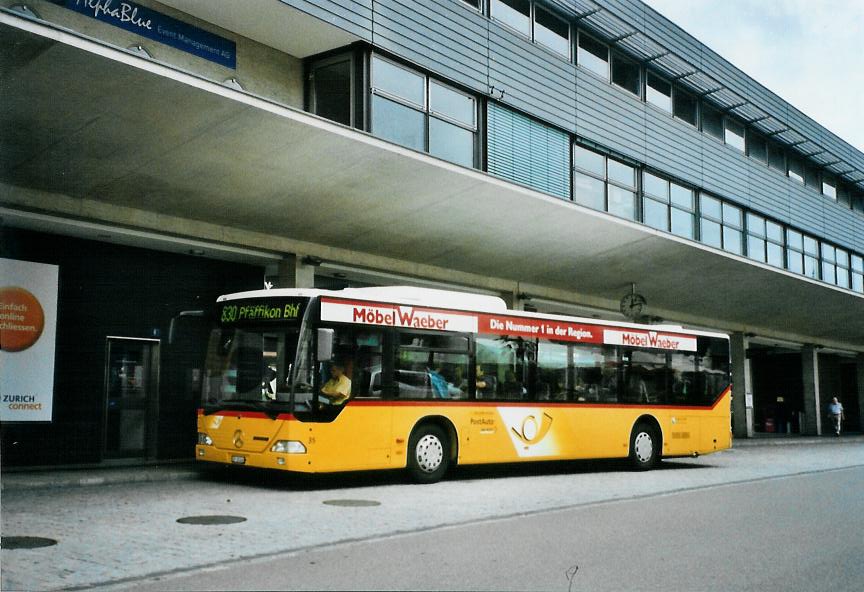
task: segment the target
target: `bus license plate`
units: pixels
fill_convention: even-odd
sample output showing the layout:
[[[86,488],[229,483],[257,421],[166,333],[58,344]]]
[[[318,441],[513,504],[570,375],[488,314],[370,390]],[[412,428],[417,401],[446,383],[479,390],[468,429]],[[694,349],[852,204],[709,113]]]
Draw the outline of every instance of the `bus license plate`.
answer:
[[[232,463],[237,464],[245,464],[246,460],[246,457],[242,456],[232,456],[231,459]]]

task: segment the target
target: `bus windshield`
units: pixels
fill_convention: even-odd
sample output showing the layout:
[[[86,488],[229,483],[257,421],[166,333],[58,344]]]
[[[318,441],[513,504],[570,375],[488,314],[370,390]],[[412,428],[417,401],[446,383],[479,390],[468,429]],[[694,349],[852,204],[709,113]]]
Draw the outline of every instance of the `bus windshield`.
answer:
[[[296,354],[299,331],[295,329],[279,330],[272,328],[217,328],[212,331],[208,349],[202,395],[205,408],[264,409],[269,407],[284,409],[290,402],[290,376]]]
[[[252,300],[233,300],[221,303],[217,312],[218,324],[211,333],[208,347],[202,391],[202,401],[205,414],[223,409],[263,411],[271,415],[289,411],[291,402],[291,378],[300,339],[302,321],[308,300],[296,298],[260,299]]]

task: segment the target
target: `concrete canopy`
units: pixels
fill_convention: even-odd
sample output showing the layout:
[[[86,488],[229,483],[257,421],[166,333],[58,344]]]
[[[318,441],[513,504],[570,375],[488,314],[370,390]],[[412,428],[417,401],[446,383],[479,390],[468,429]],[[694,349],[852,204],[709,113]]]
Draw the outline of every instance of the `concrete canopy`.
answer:
[[[495,178],[484,173],[451,165],[320,119],[49,27],[6,17],[0,29],[0,79],[0,181],[8,186],[45,191],[203,222],[254,231],[571,292],[613,302],[625,294],[633,281],[648,301],[651,313],[672,319],[711,323],[712,327],[778,334],[864,351],[864,297],[600,213]],[[38,202],[14,205],[39,211]]]

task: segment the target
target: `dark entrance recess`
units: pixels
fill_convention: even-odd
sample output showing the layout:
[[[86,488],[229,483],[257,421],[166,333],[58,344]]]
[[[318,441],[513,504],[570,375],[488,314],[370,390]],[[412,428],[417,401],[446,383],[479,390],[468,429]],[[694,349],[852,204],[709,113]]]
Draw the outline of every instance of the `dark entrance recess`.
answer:
[[[833,354],[819,354],[820,398],[823,409],[823,433],[828,433],[830,429],[827,420],[827,405],[835,395],[843,405],[846,419],[843,424],[843,431],[862,431],[861,423],[856,369],[856,361],[854,357],[846,357]]]
[[[196,256],[164,252],[2,227],[0,231],[0,257],[60,265],[53,415],[52,423],[8,423],[1,425],[3,468],[44,465],[94,464],[107,460],[192,458],[196,439],[196,410],[200,400],[201,374],[209,332],[208,324],[199,320],[183,322],[173,345],[167,339],[171,318],[183,310],[205,309],[221,294],[263,287],[263,267]],[[126,380],[126,391],[116,391],[120,382],[111,382],[109,372],[122,372]],[[136,338],[121,348],[121,340],[109,341],[113,337]],[[119,435],[132,424],[137,424],[127,435]]]
[[[751,364],[751,372],[753,384],[754,428],[756,432],[779,434],[801,433],[801,413],[803,409],[803,390],[802,361],[800,352],[774,347],[763,347],[752,344],[748,352]]]

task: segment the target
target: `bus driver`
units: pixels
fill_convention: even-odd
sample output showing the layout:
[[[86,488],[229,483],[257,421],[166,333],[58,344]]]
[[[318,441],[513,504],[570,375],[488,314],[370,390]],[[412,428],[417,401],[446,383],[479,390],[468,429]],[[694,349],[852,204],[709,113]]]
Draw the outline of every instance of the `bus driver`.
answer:
[[[331,377],[321,388],[320,394],[328,400],[331,405],[340,405],[346,401],[350,396],[351,392],[351,381],[344,373],[345,369],[344,364],[339,361],[331,365],[330,371]]]

